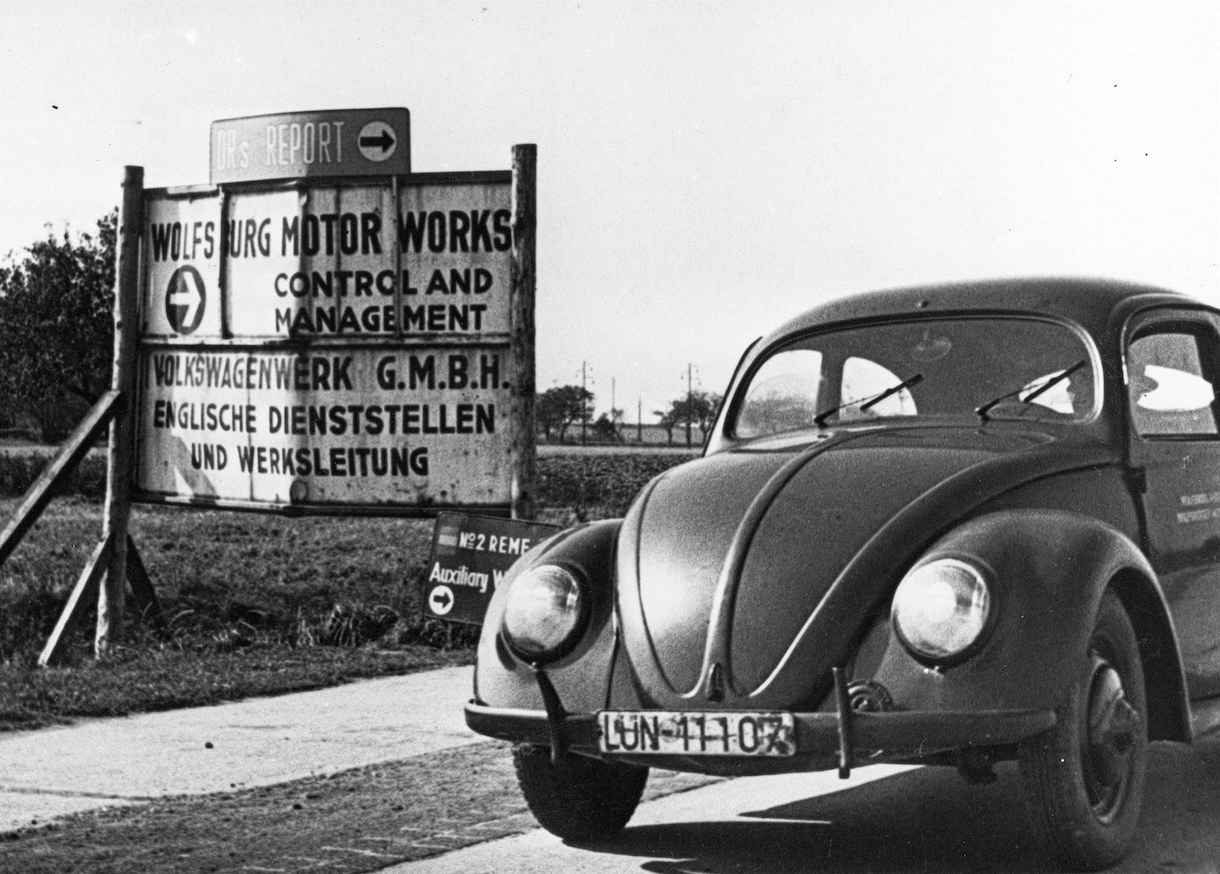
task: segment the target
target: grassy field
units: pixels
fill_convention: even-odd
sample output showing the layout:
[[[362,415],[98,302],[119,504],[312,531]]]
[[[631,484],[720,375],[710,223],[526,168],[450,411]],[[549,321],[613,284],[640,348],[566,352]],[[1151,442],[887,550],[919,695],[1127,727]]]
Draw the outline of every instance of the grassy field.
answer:
[[[0,572],[0,729],[35,727],[78,716],[109,715],[170,708],[310,688],[348,680],[470,661],[475,628],[423,620],[421,599],[423,575],[431,544],[432,520],[345,518],[284,519],[277,516],[138,506],[133,513],[132,534],[152,578],[169,628],[162,634],[137,616],[107,658],[91,658],[92,614],[77,629],[65,666],[40,670],[35,660],[101,532],[99,460],[89,459],[68,495],[56,499]],[[610,455],[594,451],[548,455],[538,461],[543,520],[560,524],[621,514],[638,489],[657,473],[689,457],[681,453]],[[41,462],[10,453],[0,458],[0,513],[5,520]]]

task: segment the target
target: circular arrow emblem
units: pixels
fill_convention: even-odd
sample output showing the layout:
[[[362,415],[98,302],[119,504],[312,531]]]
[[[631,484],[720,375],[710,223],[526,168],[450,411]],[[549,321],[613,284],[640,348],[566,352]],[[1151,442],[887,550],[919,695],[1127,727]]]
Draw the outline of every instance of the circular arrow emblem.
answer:
[[[429,595],[429,606],[434,614],[440,616],[447,614],[453,609],[454,603],[454,598],[452,590],[447,585],[437,585]]]
[[[166,291],[165,306],[166,316],[171,327],[176,333],[187,335],[195,331],[200,325],[206,305],[206,292],[203,280],[197,269],[189,265],[185,265],[178,268],[170,277]]]
[[[357,142],[361,154],[368,160],[376,162],[385,161],[393,155],[397,147],[397,139],[393,128],[387,123],[380,121],[372,121],[363,126],[359,134]]]

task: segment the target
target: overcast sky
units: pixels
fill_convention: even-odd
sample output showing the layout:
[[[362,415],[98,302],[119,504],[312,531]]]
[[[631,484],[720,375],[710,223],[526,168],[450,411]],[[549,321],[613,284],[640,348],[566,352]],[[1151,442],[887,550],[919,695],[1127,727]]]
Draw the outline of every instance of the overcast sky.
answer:
[[[744,345],[780,321],[832,296],[879,287],[978,277],[1081,273],[1150,282],[1220,301],[1220,4],[834,3],[421,2],[417,3],[5,2],[0,13],[0,257],[64,226],[86,231],[118,201],[123,164],[143,165],[148,187],[207,182],[209,123],[215,119],[305,109],[406,106],[412,114],[412,167],[418,171],[507,169],[513,143],[538,144],[538,388],[579,381],[584,362],[601,412],[614,397],[631,422],[685,392],[687,365],[693,363],[697,387],[721,392]]]

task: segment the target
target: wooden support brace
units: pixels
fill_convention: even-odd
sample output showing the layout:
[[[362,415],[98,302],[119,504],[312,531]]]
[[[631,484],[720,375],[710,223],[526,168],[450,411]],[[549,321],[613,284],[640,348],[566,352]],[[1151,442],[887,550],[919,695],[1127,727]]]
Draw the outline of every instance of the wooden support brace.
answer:
[[[76,584],[37,662],[41,666],[53,665],[62,659],[65,640],[80,621],[80,614],[96,597],[102,577],[107,571],[112,553],[113,537],[108,537],[99,542]],[[165,636],[167,628],[160,605],[146,568],[132,538],[127,535],[128,558],[127,575],[133,598],[141,617],[152,621],[157,632]]]
[[[109,564],[113,545],[113,537],[106,537],[100,541],[77,581],[61,615],[38,660],[40,666],[52,665],[61,660],[66,639],[69,633],[79,620],[81,611],[96,598],[101,578],[105,573]]]
[[[119,391],[107,391],[95,404],[27,492],[0,535],[0,566],[8,558],[48,504],[62,480],[71,473],[94,445],[113,416],[120,396]]]

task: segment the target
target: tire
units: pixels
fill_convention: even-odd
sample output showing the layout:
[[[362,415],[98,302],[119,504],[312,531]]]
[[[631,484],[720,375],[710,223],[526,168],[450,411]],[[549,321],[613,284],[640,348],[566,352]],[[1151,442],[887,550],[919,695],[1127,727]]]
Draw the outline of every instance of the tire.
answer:
[[[1070,869],[1104,869],[1120,860],[1131,843],[1139,818],[1145,780],[1147,748],[1147,730],[1145,684],[1136,635],[1121,602],[1112,591],[1106,591],[1098,610],[1087,650],[1078,665],[1068,667],[1074,677],[1066,702],[1057,710],[1058,722],[1054,729],[1021,745],[1019,754],[1023,791],[1031,820],[1042,845]]]
[[[563,757],[557,766],[551,763],[551,748],[524,744],[513,747],[514,762],[520,787],[531,811],[541,826],[566,841],[587,842],[609,839],[619,833],[631,817],[642,795],[648,775],[647,767],[595,760],[570,754]]]

